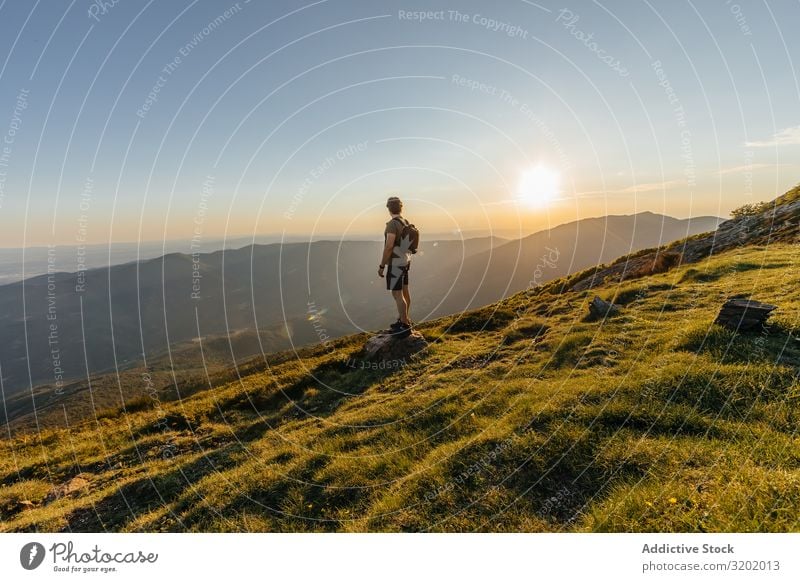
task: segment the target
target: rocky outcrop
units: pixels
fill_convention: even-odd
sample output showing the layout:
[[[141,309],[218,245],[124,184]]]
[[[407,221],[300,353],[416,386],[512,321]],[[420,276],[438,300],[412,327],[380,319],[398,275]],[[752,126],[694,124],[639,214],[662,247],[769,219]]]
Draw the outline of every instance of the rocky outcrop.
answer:
[[[380,332],[366,342],[363,353],[366,360],[399,366],[404,365],[414,356],[425,350],[429,344],[419,332],[411,331],[406,337],[401,334],[395,334],[388,332]]]
[[[74,477],[65,483],[54,487],[47,495],[44,500],[44,503],[47,504],[63,497],[69,497],[89,488],[90,482],[87,478],[89,476],[85,474],[81,474]]]
[[[769,316],[773,310],[777,309],[777,306],[767,304],[741,297],[736,297],[728,300],[723,306],[714,323],[726,327],[735,331],[748,331],[761,329]]]
[[[681,240],[661,248],[646,251],[626,257],[609,266],[601,266],[587,274],[570,287],[570,291],[583,291],[607,283],[617,282],[666,271],[676,265],[697,262],[711,255],[716,254],[745,245],[800,241],[800,199],[792,199],[798,193],[794,190],[768,205],[758,214],[738,217],[722,222],[715,231]]]
[[[595,296],[589,304],[589,311],[591,316],[598,319],[613,316],[619,314],[620,310],[618,306],[603,300],[599,297]]]

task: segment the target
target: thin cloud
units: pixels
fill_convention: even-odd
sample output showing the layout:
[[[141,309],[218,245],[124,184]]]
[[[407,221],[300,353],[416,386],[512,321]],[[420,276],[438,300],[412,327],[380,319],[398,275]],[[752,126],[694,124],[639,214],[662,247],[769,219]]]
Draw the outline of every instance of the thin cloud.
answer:
[[[600,194],[604,195],[613,194],[630,194],[666,190],[670,190],[677,187],[686,185],[686,179],[676,179],[667,181],[638,184],[619,189],[614,189],[598,190],[579,192],[574,195],[578,196],[595,195]]]
[[[747,172],[753,172],[765,169],[776,169],[782,167],[791,166],[791,164],[778,164],[756,163],[758,164],[742,165],[728,168],[715,172],[716,175],[723,175]]]
[[[745,142],[746,147],[774,147],[782,145],[800,145],[800,126],[796,126],[787,128],[773,135],[772,139],[764,141]]]
[[[619,190],[613,190],[612,193],[627,193],[646,192],[664,190],[668,190],[678,186],[686,184],[686,180],[677,179],[667,181],[650,183],[638,184]]]

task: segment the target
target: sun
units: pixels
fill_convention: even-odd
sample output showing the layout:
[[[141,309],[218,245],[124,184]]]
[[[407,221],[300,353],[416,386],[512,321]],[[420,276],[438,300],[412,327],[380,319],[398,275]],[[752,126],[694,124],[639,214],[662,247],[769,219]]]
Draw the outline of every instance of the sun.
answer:
[[[529,205],[540,206],[554,199],[559,194],[560,177],[557,172],[543,165],[538,165],[525,170],[522,174],[520,178],[517,194],[519,200]]]

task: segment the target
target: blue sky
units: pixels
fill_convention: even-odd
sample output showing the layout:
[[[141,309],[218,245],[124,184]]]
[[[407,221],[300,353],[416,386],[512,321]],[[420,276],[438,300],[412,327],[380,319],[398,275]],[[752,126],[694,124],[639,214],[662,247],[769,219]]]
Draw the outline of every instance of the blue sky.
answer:
[[[385,198],[394,192],[407,199],[407,212],[429,232],[528,232],[581,217],[649,210],[679,216],[725,214],[742,203],[773,198],[800,181],[800,88],[798,79],[800,2],[526,2],[378,2],[339,0],[312,2],[143,1],[75,2],[5,0],[0,6],[0,147],[0,245],[16,247],[35,244],[199,238],[279,233],[354,236],[381,229]],[[560,176],[558,196],[544,204],[520,203],[516,196],[521,174],[539,164]],[[430,11],[421,22],[415,12]]]

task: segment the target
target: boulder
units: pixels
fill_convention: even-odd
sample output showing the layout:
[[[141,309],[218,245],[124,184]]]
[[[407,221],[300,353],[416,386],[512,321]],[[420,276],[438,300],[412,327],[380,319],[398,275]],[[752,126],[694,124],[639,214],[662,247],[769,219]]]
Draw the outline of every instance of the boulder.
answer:
[[[596,295],[589,304],[589,309],[590,315],[596,318],[603,318],[619,314],[620,308],[612,303],[604,301]]]
[[[82,474],[74,477],[65,483],[54,487],[47,495],[44,500],[45,505],[61,498],[70,496],[83,490],[89,487],[90,482]]]
[[[411,357],[425,350],[429,344],[419,332],[413,330],[403,338],[403,334],[394,334],[387,331],[381,331],[367,341],[363,351],[365,359],[387,363],[395,364],[399,366],[405,365]]]
[[[744,297],[734,297],[725,302],[720,311],[714,323],[736,331],[745,331],[761,329],[765,323],[771,312],[778,308],[777,306],[771,305],[748,299]]]

